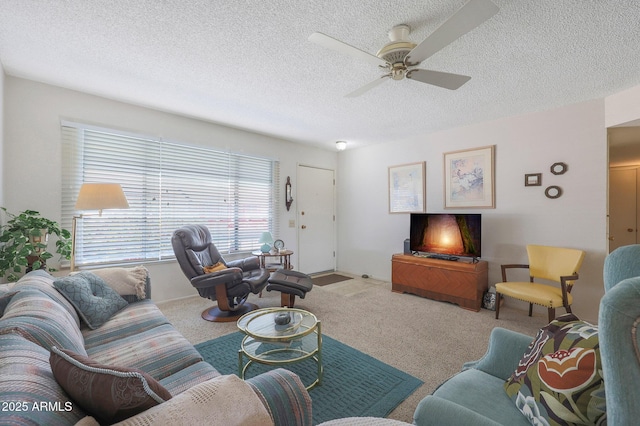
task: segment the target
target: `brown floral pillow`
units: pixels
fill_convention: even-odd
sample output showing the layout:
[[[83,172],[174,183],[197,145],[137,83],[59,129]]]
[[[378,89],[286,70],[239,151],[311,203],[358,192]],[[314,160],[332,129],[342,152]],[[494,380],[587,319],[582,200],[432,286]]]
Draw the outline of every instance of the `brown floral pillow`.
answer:
[[[519,363],[518,367],[504,385],[506,392],[532,424],[566,425],[571,424],[605,424],[606,418],[605,397],[597,327],[589,323],[580,320],[572,314],[567,314],[556,319],[540,330]]]
[[[170,399],[171,395],[167,390],[148,374],[137,369],[102,365],[85,356],[80,355],[68,350],[60,349],[55,346],[51,348],[50,363],[55,379],[73,401],[102,424],[111,424],[128,418]]]

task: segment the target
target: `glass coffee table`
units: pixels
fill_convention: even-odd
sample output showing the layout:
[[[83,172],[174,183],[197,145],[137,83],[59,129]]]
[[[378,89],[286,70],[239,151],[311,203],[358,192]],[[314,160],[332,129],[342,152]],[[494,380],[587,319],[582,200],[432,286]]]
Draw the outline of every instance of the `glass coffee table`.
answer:
[[[315,361],[317,368],[316,380],[306,387],[310,389],[322,383],[322,345],[321,322],[311,313],[302,309],[276,307],[260,309],[249,312],[238,319],[237,325],[240,331],[246,334],[241,343],[241,347],[238,352],[239,362],[238,374],[243,380],[250,365],[254,362],[271,366],[284,366],[300,362],[310,358]],[[244,357],[248,358],[248,363],[244,362]]]

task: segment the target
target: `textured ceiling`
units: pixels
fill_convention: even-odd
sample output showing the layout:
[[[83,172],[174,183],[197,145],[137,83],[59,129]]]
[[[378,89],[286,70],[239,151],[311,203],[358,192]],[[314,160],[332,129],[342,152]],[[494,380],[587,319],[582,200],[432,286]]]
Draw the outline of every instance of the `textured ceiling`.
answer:
[[[420,67],[472,76],[471,81],[455,92],[410,80],[390,81],[355,99],[343,96],[382,75],[375,66],[320,47],[306,40],[312,32],[320,31],[373,54],[388,41],[387,31],[396,24],[410,24],[412,41],[420,42],[465,4],[466,0],[384,0],[355,2],[348,0],[191,0],[0,0],[0,60],[7,74],[314,145],[333,150],[336,140],[347,140],[350,147],[399,140],[461,125],[541,110],[608,95],[640,84],[640,1],[631,0],[493,0],[500,10],[494,17],[423,62]]]

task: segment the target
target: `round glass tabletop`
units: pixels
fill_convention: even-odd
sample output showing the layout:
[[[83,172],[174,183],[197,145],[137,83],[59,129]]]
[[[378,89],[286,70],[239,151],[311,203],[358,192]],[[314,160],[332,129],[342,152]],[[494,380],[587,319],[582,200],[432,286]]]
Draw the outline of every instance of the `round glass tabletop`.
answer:
[[[290,308],[265,308],[252,311],[240,317],[237,323],[238,328],[244,333],[256,339],[264,341],[288,341],[306,336],[314,331],[318,322],[316,317],[312,313],[300,309]]]

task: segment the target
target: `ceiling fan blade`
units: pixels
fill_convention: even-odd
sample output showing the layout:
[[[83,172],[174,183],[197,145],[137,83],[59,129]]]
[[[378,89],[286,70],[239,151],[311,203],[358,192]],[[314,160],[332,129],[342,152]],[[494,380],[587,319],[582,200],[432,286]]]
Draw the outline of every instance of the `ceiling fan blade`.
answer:
[[[336,51],[343,54],[349,55],[358,59],[366,61],[375,65],[386,66],[387,62],[381,59],[376,56],[361,50],[343,42],[319,32],[315,32],[309,36],[308,40],[323,47]]]
[[[475,28],[496,14],[500,9],[489,0],[471,0],[430,35],[409,52],[405,59],[405,65],[416,65],[431,56],[457,39]]]
[[[443,72],[420,69],[414,69],[407,72],[406,77],[410,79],[433,85],[451,90],[456,90],[470,80],[470,76],[461,75]]]
[[[390,74],[387,74],[369,83],[350,93],[344,96],[350,98],[357,97],[385,82],[387,78],[391,76]]]

